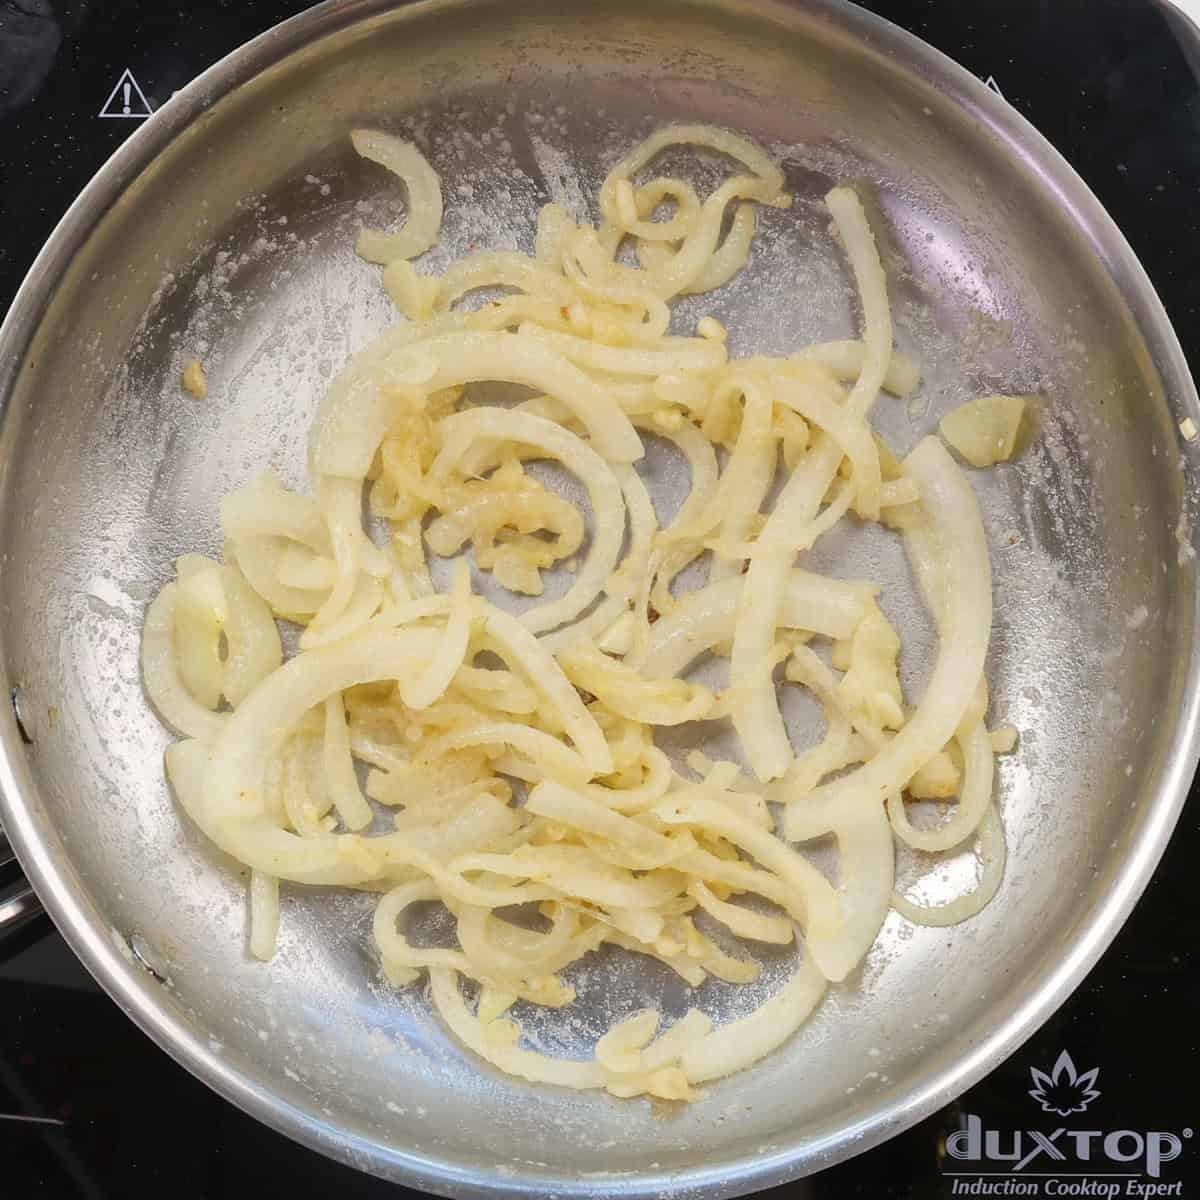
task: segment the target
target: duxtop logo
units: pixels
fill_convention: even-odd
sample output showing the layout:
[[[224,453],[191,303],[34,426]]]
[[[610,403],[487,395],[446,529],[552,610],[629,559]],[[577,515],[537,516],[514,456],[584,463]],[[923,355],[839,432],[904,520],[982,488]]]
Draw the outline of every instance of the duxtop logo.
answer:
[[[1078,1112],[1084,1112],[1090,1103],[1099,1097],[1100,1093],[1094,1087],[1099,1071],[1097,1067],[1079,1075],[1069,1054],[1065,1049],[1057,1058],[1050,1076],[1033,1066],[1029,1069],[1034,1086],[1028,1094],[1040,1104],[1043,1112],[1056,1114],[1065,1117]]]
[[[988,1128],[977,1114],[966,1113],[961,1127],[946,1138],[943,1172],[952,1181],[951,1194],[969,1196],[1094,1197],[1182,1197],[1183,1180],[1163,1180],[1163,1166],[1179,1158],[1194,1131],[1079,1128],[1064,1123],[1053,1129]],[[1100,1096],[1098,1066],[1079,1072],[1070,1054],[1064,1049],[1047,1072],[1031,1065],[1028,1095],[1042,1112],[1063,1120],[1084,1113]]]

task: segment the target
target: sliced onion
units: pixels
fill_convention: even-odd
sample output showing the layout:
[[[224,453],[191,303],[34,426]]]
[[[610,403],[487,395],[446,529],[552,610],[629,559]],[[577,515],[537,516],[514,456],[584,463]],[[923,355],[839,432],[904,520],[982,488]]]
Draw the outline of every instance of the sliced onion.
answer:
[[[425,252],[436,243],[441,227],[443,209],[440,179],[424,157],[412,144],[380,131],[357,129],[351,132],[352,145],[360,155],[382,165],[402,180],[408,193],[408,218],[400,232],[389,234],[367,229],[360,234],[356,248],[358,254],[369,261],[386,264],[396,259],[408,259]]]
[[[656,622],[640,670],[653,679],[681,674],[692,661],[734,636],[740,602],[750,575],[729,578],[685,595],[670,614]],[[785,628],[806,630],[835,639],[849,637],[870,608],[875,586],[821,577],[798,568],[786,573],[778,624]]]
[[[922,500],[941,542],[945,559],[945,601],[937,659],[923,699],[900,732],[867,762],[843,778],[817,790],[833,803],[859,796],[879,806],[893,793],[899,792],[920,766],[954,735],[974,695],[982,672],[990,633],[992,608],[990,562],[977,499],[967,481],[944,447],[934,438],[925,438],[905,460],[905,468],[922,489]],[[790,839],[794,836],[791,811],[784,826]]]
[[[616,462],[633,462],[643,454],[640,438],[618,405],[572,363],[534,339],[504,332],[466,332],[442,334],[409,343],[417,335],[405,329],[399,337],[372,348],[348,367],[345,379],[332,385],[320,407],[311,440],[312,462],[320,473],[354,479],[364,479],[393,417],[388,385],[428,393],[473,382],[490,381],[514,383],[545,391],[567,405],[584,424],[601,455]]]
[[[148,696],[163,719],[176,730],[186,736],[204,741],[214,740],[224,728],[227,718],[198,703],[188,692],[179,675],[174,645],[176,584],[170,583],[162,589],[147,611],[142,637],[141,658],[143,679]]]

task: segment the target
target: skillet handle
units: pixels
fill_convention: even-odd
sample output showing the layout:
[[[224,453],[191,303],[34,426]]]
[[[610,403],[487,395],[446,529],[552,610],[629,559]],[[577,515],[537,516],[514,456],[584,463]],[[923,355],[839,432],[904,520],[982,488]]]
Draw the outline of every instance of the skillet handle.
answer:
[[[24,878],[19,876],[10,884],[0,888],[0,939],[42,913],[42,907],[34,891]],[[0,832],[0,869],[16,861],[2,832]]]
[[[43,910],[32,888],[22,880],[8,889],[0,893],[0,938],[12,932],[30,920],[42,914]]]

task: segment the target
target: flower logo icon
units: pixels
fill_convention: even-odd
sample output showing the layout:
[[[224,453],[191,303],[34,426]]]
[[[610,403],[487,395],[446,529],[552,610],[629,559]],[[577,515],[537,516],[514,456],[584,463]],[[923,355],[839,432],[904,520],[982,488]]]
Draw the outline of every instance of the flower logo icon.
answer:
[[[1040,1104],[1042,1111],[1064,1116],[1082,1112],[1101,1094],[1094,1087],[1098,1075],[1099,1067],[1079,1074],[1068,1052],[1064,1050],[1057,1059],[1049,1076],[1033,1066],[1029,1069],[1034,1086],[1028,1094]]]

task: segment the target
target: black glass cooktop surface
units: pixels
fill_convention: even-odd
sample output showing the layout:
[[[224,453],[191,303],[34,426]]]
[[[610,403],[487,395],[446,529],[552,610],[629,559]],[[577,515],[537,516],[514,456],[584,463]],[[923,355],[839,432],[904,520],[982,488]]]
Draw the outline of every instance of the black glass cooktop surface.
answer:
[[[1200,1190],[1200,1155],[1191,1135],[1200,1113],[1195,1081],[1200,1062],[1200,904],[1190,871],[1200,852],[1200,802],[1194,794],[1155,878],[1128,924],[1081,988],[1027,1045],[957,1102],[894,1140],[839,1167],[768,1193],[778,1197],[1185,1196]],[[161,1193],[175,1200],[229,1195],[330,1194],[340,1198],[415,1195],[330,1162],[256,1123],[195,1080],[146,1039],[94,984],[43,918],[0,944],[0,1196],[129,1197]],[[1131,241],[1163,299],[1194,369],[1200,369],[1200,32],[1163,0],[875,0],[866,6],[937,46],[995,88],[1054,143],[1093,188]],[[0,306],[6,305],[45,236],[89,177],[138,122],[204,68],[254,34],[305,7],[282,0],[227,0],[191,5],[113,0],[0,0]],[[0,892],[16,869],[0,865]]]

